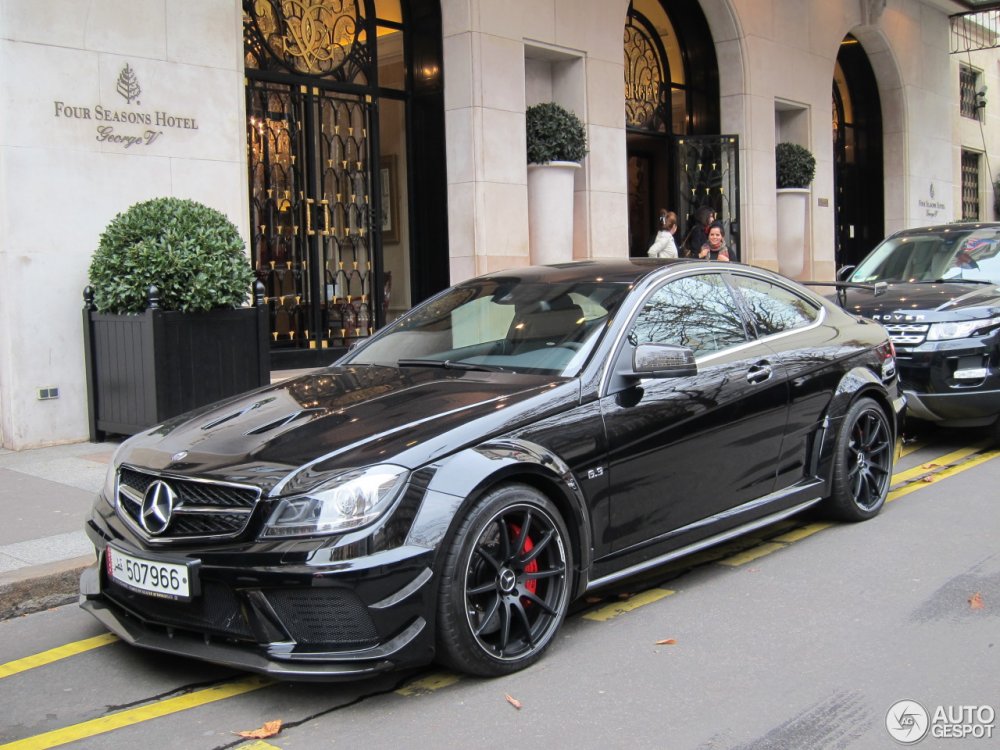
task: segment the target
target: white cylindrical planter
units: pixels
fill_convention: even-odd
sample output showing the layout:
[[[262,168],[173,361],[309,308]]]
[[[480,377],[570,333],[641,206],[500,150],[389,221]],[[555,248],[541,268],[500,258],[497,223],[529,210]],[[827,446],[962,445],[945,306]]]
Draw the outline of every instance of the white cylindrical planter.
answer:
[[[528,193],[529,245],[531,263],[536,264],[546,264],[566,262],[573,260],[574,194],[575,172],[581,166],[576,162],[554,161],[547,164],[528,164]]]
[[[806,239],[807,219],[810,191],[805,188],[786,188],[777,190],[777,255],[779,270],[782,274],[791,278],[799,277],[804,269],[807,250]]]

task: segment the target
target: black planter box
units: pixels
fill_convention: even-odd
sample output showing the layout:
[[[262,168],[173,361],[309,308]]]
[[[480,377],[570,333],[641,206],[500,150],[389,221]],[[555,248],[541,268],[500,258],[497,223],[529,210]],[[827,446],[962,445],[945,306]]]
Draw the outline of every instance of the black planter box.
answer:
[[[149,308],[144,313],[123,315],[99,313],[87,307],[83,310],[91,441],[102,441],[107,434],[130,435],[197,407],[267,384],[270,375],[267,308],[259,303],[254,307],[194,313],[185,313]]]

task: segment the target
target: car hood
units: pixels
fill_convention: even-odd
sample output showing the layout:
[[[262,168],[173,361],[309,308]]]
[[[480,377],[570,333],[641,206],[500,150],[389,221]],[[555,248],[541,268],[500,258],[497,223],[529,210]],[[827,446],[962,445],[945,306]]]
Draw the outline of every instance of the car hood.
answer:
[[[922,320],[935,321],[976,319],[997,314],[1000,309],[1000,285],[972,284],[955,281],[939,283],[890,283],[885,293],[877,297],[867,290],[846,289],[846,302],[844,307],[847,311],[885,322],[893,319],[883,317],[897,312],[913,316],[919,311]]]
[[[386,462],[414,469],[434,459],[567,405],[579,397],[579,381],[549,376],[461,371],[419,367],[350,366],[321,369],[178,417],[125,441],[115,462],[172,474],[251,484],[275,492],[317,483],[333,471]]]

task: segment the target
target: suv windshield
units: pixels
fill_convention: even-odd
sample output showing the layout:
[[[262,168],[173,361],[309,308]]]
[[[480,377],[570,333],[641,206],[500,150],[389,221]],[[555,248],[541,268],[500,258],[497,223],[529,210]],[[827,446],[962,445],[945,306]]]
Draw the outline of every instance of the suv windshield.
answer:
[[[888,239],[876,248],[856,269],[849,280],[864,283],[883,281],[890,282],[924,283],[957,280],[1000,284],[1000,231],[995,228],[973,230],[944,228],[919,234],[909,234]]]
[[[342,364],[373,364],[404,367],[425,366],[461,369],[513,371],[573,376],[579,371],[629,288],[626,284],[597,281],[565,284],[527,282],[498,278],[471,281],[456,287],[412,310],[344,360]]]

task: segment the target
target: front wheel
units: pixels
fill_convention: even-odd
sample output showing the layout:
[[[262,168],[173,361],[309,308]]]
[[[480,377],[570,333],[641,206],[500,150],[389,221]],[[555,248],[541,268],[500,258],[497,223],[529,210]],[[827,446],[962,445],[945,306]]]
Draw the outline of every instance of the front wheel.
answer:
[[[544,495],[529,486],[513,484],[497,488],[483,497],[464,518],[445,556],[439,598],[438,623],[438,649],[441,659],[457,670],[484,676],[498,676],[515,672],[537,661],[550,644],[565,617],[570,597],[572,558],[566,527],[557,509]]]
[[[886,413],[873,399],[865,397],[855,402],[848,411],[836,440],[834,466],[833,491],[828,504],[832,515],[847,521],[862,521],[873,517],[879,513],[885,502],[891,479],[893,464],[893,436]]]

